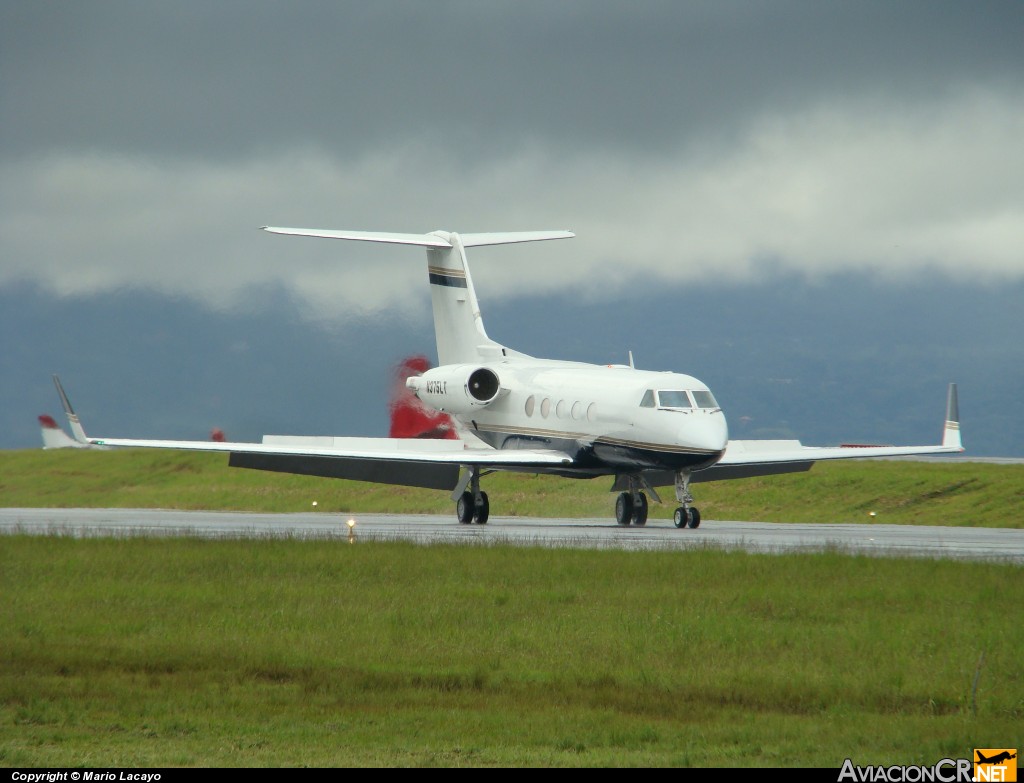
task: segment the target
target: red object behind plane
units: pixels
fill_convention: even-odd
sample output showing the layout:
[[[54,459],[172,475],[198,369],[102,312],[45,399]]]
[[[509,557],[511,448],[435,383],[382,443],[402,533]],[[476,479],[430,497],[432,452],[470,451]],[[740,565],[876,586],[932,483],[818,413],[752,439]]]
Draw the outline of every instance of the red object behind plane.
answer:
[[[432,367],[425,356],[410,356],[403,360],[395,367],[391,398],[389,402],[390,416],[390,425],[389,438],[414,438],[457,439],[458,437],[450,417],[446,414],[435,411],[423,405],[405,385],[406,379],[415,375],[420,375]]]

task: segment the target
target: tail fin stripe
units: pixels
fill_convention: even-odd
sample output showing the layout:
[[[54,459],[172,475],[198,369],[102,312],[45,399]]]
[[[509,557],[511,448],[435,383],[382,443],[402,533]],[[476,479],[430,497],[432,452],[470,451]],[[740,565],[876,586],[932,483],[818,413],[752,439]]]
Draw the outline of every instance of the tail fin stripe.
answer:
[[[460,277],[446,274],[439,274],[435,272],[429,272],[429,280],[432,285],[438,285],[464,289],[468,287],[465,276]]]

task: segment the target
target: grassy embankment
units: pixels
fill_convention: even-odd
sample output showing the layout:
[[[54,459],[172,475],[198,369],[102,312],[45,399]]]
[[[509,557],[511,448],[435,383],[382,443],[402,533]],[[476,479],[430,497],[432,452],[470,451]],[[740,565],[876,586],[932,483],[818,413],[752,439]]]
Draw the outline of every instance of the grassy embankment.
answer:
[[[970,754],[972,747],[1020,747],[1024,722],[1024,627],[1016,619],[1024,594],[1019,566],[870,558],[835,554],[770,556],[708,551],[657,553],[274,540],[210,541],[135,537],[85,540],[0,536],[0,766],[317,765],[797,765],[838,767],[847,756],[859,763],[922,763]],[[321,510],[452,511],[445,494],[227,469],[223,457],[153,452],[31,452],[0,454],[0,501],[6,506],[132,506],[307,511],[315,498]],[[1022,470],[997,466],[858,463],[818,467],[810,475],[697,486],[707,517],[865,521],[871,509],[880,521],[1021,525]],[[607,483],[496,475],[487,479],[493,506],[502,513],[608,516],[611,503]]]
[[[453,513],[447,492],[406,488],[227,468],[225,455],[151,451],[30,451],[0,452],[0,503],[7,507],[140,507],[281,512],[311,511],[313,499],[323,512]],[[1024,466],[1008,465],[860,461],[818,465],[808,474],[695,484],[693,490],[705,519],[962,525],[1021,528],[1024,524]],[[501,472],[484,478],[494,515],[585,517],[608,518],[613,514],[614,495],[608,491],[611,479],[573,480]],[[671,487],[661,491],[665,504],[650,506],[652,519],[669,519],[675,505]]]
[[[1019,621],[1024,584],[1019,566],[826,555],[770,555],[704,551],[660,553],[279,540],[242,541],[175,539],[0,536],[0,766],[314,765],[481,766],[693,765],[839,767],[848,756],[858,764],[932,764],[944,757],[968,757],[973,747],[1022,747],[1024,720],[1024,626]]]

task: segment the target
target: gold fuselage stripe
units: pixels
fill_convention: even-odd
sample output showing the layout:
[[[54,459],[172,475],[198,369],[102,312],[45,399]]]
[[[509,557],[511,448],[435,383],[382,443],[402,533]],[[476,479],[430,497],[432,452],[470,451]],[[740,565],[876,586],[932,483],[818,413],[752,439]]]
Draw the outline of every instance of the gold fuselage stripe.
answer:
[[[593,443],[613,445],[670,453],[701,454],[711,454],[706,450],[682,446],[636,441],[608,436],[599,436],[589,440]],[[548,430],[536,428],[514,427],[480,424],[475,427],[481,431],[499,434],[554,438],[570,440],[587,440],[582,433]]]

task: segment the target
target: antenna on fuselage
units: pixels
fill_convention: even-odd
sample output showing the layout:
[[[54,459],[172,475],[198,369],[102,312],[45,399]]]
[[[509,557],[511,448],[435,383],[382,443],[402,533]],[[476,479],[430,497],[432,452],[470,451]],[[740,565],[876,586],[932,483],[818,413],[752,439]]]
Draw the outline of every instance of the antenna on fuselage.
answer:
[[[628,351],[629,365],[630,369],[635,369],[634,362],[633,354],[631,350]]]

